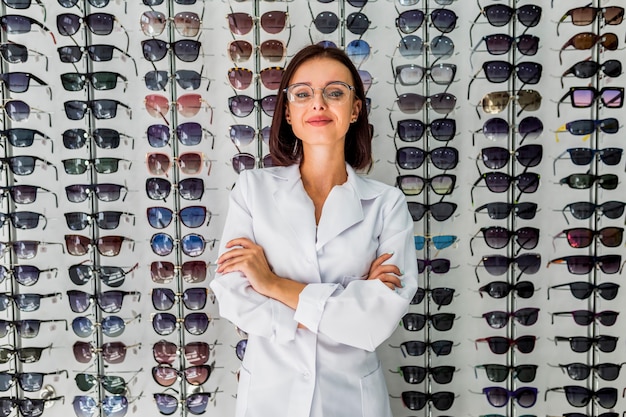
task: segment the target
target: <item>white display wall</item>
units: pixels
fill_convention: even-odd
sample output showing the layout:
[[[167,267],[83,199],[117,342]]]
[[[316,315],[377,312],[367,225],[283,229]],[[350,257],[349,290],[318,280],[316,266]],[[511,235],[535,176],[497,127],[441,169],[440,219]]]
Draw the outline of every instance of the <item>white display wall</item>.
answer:
[[[576,219],[565,206],[579,202],[597,204],[623,200],[624,160],[610,166],[601,160],[611,152],[594,152],[589,164],[575,165],[566,150],[620,148],[612,153],[621,156],[624,75],[606,76],[612,61],[596,72],[583,67],[584,78],[560,75],[580,61],[622,60],[626,33],[620,17],[611,17],[619,1],[544,1],[420,1],[414,4],[404,1],[329,2],[211,1],[182,4],[170,0],[150,6],[140,1],[83,2],[67,9],[52,1],[31,2],[4,0],[1,5],[3,57],[2,212],[8,216],[2,229],[4,288],[9,303],[1,318],[9,329],[0,347],[0,379],[15,374],[26,388],[38,388],[34,373],[45,373],[41,389],[26,392],[16,380],[0,397],[0,411],[9,416],[12,406],[22,407],[24,415],[85,416],[159,415],[154,393],[168,393],[179,408],[167,411],[176,415],[203,411],[208,415],[233,416],[239,361],[234,348],[242,337],[222,318],[208,293],[206,306],[196,311],[186,308],[178,296],[170,309],[158,312],[151,300],[155,287],[181,294],[190,288],[207,288],[215,269],[216,249],[227,210],[228,193],[238,177],[231,160],[239,152],[252,155],[259,169],[269,149],[257,136],[251,144],[236,147],[229,135],[231,125],[248,125],[259,132],[271,119],[257,106],[248,117],[236,117],[229,109],[229,98],[238,94],[257,100],[277,92],[263,86],[256,74],[249,88],[237,90],[229,83],[228,70],[238,66],[258,74],[269,67],[284,66],[298,49],[312,42],[331,41],[352,53],[368,44],[369,55],[351,55],[365,75],[373,78],[367,96],[371,99],[374,163],[367,176],[397,186],[397,175],[453,175],[456,181],[449,195],[427,184],[419,195],[406,195],[409,202],[432,205],[442,201],[457,205],[452,217],[439,222],[430,213],[415,222],[415,236],[427,237],[425,247],[416,251],[417,260],[449,259],[450,271],[438,274],[427,268],[419,277],[420,287],[428,289],[422,302],[410,306],[411,318],[430,317],[423,329],[410,331],[402,325],[379,349],[395,416],[512,415],[549,415],[623,413],[624,375],[603,379],[625,361],[622,313],[608,326],[623,305],[624,294],[606,283],[621,283],[624,214],[603,215],[601,209],[586,219]],[[179,376],[169,388],[159,385],[152,376],[161,339],[193,351],[195,341],[209,343],[209,358],[178,355],[171,364],[182,377],[184,369],[203,362],[212,372],[203,384],[194,385]],[[169,21],[163,32],[153,37],[191,52],[200,44],[199,58],[186,63],[171,53],[155,63],[143,57],[142,42],[154,38],[141,30],[142,14],[157,11]],[[458,165],[444,171],[433,166],[436,153],[417,169],[403,169],[396,164],[396,148],[412,146],[428,151],[445,146],[458,150]],[[453,83],[440,86],[427,74],[419,84],[403,85],[395,76],[395,67],[412,64],[427,68],[441,63],[457,66]],[[505,55],[490,55],[482,38],[494,34],[515,38],[528,34],[540,38],[535,55],[525,55],[514,46]],[[187,211],[160,230],[149,225],[147,212],[150,207],[165,207],[176,213],[188,206],[205,206],[206,219],[198,229],[185,226],[180,220],[198,219]],[[514,232],[523,227],[539,229],[536,247],[520,235],[498,250],[487,245],[480,229],[497,226]],[[148,130],[168,130],[189,122],[182,130],[201,126],[202,140],[194,146],[172,134],[168,145],[157,149],[148,142]],[[113,89],[103,90],[89,82],[70,92],[63,87],[62,73],[94,74],[119,81]],[[518,204],[537,203],[535,216],[511,215],[495,220],[478,208],[490,203]],[[498,311],[512,313],[524,308],[538,309],[536,324],[522,325],[525,309],[500,329],[490,328],[482,314]],[[63,62],[58,47],[114,45],[112,60],[102,62],[88,57],[103,58],[104,50],[90,49],[75,64]],[[586,248],[570,247],[562,232],[573,227],[601,231],[611,248],[603,244],[596,232]],[[403,142],[396,131],[398,121],[417,119],[432,128],[416,142]],[[499,59],[514,65],[511,76],[500,84],[488,81],[481,64]],[[401,33],[397,27],[398,15],[414,10],[424,11],[426,21],[413,33]],[[476,156],[491,155],[487,147],[507,148],[511,159],[500,169],[488,169]],[[261,56],[259,46],[269,39],[287,43],[287,56],[276,63]],[[248,13],[254,22],[251,32],[241,35],[230,32],[227,14]],[[253,47],[251,59],[235,64],[228,55],[230,42],[246,39]],[[503,178],[490,175],[474,186],[482,173],[499,172],[516,178],[507,191],[490,192],[485,183]],[[516,150],[526,145],[541,145],[541,161],[528,167],[518,162]],[[593,256],[590,273],[570,274],[562,257]],[[406,93],[431,97],[416,113],[401,109],[396,99]],[[403,366],[429,367],[431,372],[420,383],[410,384],[396,371]],[[148,153],[164,153],[174,163],[166,173],[148,172]],[[68,150],[62,138],[71,129],[85,129],[89,146]],[[287,11],[286,29],[269,34],[261,15]],[[174,17],[181,12],[195,12],[202,20],[198,35],[178,32],[190,24]],[[146,86],[146,73],[165,70],[170,78],[165,88],[155,92]],[[92,107],[81,120],[71,120],[63,103],[77,99]],[[520,380],[513,371],[496,383],[486,377],[501,365],[537,374]],[[432,122],[456,124],[456,132],[449,142],[433,138]],[[120,133],[120,145],[106,150],[95,144],[104,129],[112,129]],[[150,199],[145,187],[159,177],[158,192],[168,182],[175,185],[166,200]],[[187,282],[180,266],[194,260],[207,265],[206,278],[195,269],[196,282]],[[90,302],[82,313],[71,310],[68,291],[85,291]],[[312,24],[317,15],[322,26],[330,11],[340,18],[339,28],[325,35]],[[434,343],[434,351],[446,345],[440,341],[452,341],[450,354],[438,354],[428,347],[419,357],[405,353],[423,342]],[[428,17],[442,8],[458,16],[453,31]],[[159,335],[152,325],[168,318],[156,313],[171,313],[179,326],[170,334]],[[175,265],[172,280],[161,282],[151,271],[160,260]],[[23,294],[44,294],[36,311],[21,311],[17,306]],[[114,290],[124,297],[119,310],[103,301],[98,308],[95,295]],[[199,89],[185,90],[176,82],[174,73],[189,81],[187,70],[201,73]],[[574,26],[569,10],[589,6],[593,23]],[[496,281],[517,288],[497,299],[480,289]],[[208,328],[192,334],[184,329],[184,317],[204,319],[209,318]],[[587,86],[600,92],[590,107],[573,107]],[[96,323],[92,336],[80,337],[72,329],[73,320]],[[121,219],[118,228],[100,229],[95,221],[100,212]],[[484,265],[498,260],[505,255],[511,265],[502,275],[493,275]],[[118,288],[106,284],[107,268],[118,267],[126,274]],[[204,160],[199,173],[189,174],[184,160],[197,151]],[[490,404],[482,390],[498,394],[499,386],[510,399],[500,408]],[[73,217],[92,219],[84,230],[70,230],[65,214],[78,212]],[[89,195],[84,202],[71,202],[66,187],[79,184]],[[84,393],[76,384],[75,376],[86,373],[95,376],[93,387]],[[511,22],[499,27],[490,25],[486,17],[512,12]],[[574,381],[563,368],[570,367],[591,370],[591,377]],[[590,298],[577,299],[569,290],[568,284],[594,289]],[[488,346],[498,336],[514,342],[497,355]],[[34,143],[28,147],[10,143],[10,137],[32,134],[36,130]],[[94,275],[81,286],[70,280],[70,268]],[[523,83],[519,78],[539,67],[523,63],[538,63],[542,69],[538,82]],[[444,92],[457,100],[449,114],[437,106]],[[19,256],[11,247],[24,248],[28,240],[37,243],[37,254]],[[120,254],[107,256],[107,242],[97,245],[97,239],[112,236]],[[103,36],[92,32],[113,15],[113,32]],[[31,347],[42,348],[40,360],[22,363],[16,356],[29,356]],[[32,211],[39,222],[34,228],[20,228],[28,215],[11,214]],[[75,342],[92,343],[91,355],[76,356]],[[109,191],[104,183],[123,190],[116,201],[101,201]],[[64,167],[73,158],[82,158],[73,169],[88,166],[84,173],[67,173]],[[589,134],[571,134],[565,126],[579,127],[592,119]],[[569,344],[596,340],[593,348],[575,353]],[[528,177],[538,190],[520,193],[517,183]],[[423,408],[402,400],[403,395],[429,399]],[[32,267],[42,271],[37,282],[22,285]],[[28,161],[16,156],[35,156],[34,172],[23,176]],[[103,100],[113,100],[118,115],[109,119]],[[526,274],[520,267],[539,258],[538,271]],[[161,257],[154,250],[166,250],[167,237],[156,233],[167,233],[172,239],[171,253]],[[370,26],[361,36],[353,31],[366,15]],[[28,91],[23,91],[18,72],[31,73]],[[572,312],[591,317],[589,325],[575,324]],[[46,400],[40,410],[29,410],[28,398]],[[180,196],[195,186],[202,198],[190,200]],[[120,334],[108,316],[119,316],[126,325]],[[37,186],[36,201],[27,204],[28,185]],[[588,231],[570,231],[575,247]],[[17,33],[24,18],[34,20],[29,31]],[[569,177],[573,186],[591,181],[591,187],[576,189],[560,181]],[[451,382],[439,383],[449,369],[440,366],[454,366]],[[38,335],[27,339],[29,326],[42,324]],[[126,387],[111,387],[113,376],[125,379]],[[413,51],[417,35],[424,42],[423,53]],[[543,129],[520,135],[527,123]],[[24,46],[28,53],[19,59],[14,43]],[[495,135],[493,129],[507,123],[508,133]],[[106,173],[108,163],[120,162],[116,172]],[[78,239],[75,256],[67,246]],[[23,102],[31,108],[27,118],[22,113]],[[71,28],[78,29],[72,37],[61,33]],[[453,53],[438,56],[447,44]],[[190,381],[203,378],[188,370]],[[182,243],[191,238],[192,252]],[[563,99],[571,87],[579,91]],[[497,109],[482,108],[489,100]],[[452,328],[442,330],[452,317]],[[576,259],[566,258],[573,269]]]

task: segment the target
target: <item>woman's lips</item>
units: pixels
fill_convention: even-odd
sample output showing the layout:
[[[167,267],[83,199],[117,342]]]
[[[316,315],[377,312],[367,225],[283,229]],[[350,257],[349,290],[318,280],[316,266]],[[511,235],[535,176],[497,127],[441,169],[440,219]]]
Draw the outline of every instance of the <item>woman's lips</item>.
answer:
[[[330,119],[324,118],[312,118],[308,120],[307,119],[307,123],[313,126],[324,126],[330,123],[331,121]]]

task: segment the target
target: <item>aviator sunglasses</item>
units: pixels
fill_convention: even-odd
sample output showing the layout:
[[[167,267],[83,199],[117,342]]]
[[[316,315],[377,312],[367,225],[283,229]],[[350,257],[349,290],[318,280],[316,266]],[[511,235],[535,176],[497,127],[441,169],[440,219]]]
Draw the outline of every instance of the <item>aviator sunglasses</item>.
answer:
[[[71,265],[68,269],[68,274],[71,281],[75,284],[81,286],[87,284],[89,281],[97,276],[100,282],[109,287],[114,288],[120,287],[124,282],[126,276],[138,268],[139,264],[137,262],[132,268],[123,268],[119,266],[101,266],[95,267],[82,263]]]
[[[496,114],[505,110],[511,101],[515,102],[520,106],[520,110],[515,115],[520,116],[523,111],[536,111],[540,108],[542,100],[541,94],[535,90],[525,89],[527,90],[519,90],[515,92],[501,91],[493,92],[485,94],[477,106],[477,113],[480,119],[480,114],[478,111],[478,107],[481,107],[484,112],[488,114]]]

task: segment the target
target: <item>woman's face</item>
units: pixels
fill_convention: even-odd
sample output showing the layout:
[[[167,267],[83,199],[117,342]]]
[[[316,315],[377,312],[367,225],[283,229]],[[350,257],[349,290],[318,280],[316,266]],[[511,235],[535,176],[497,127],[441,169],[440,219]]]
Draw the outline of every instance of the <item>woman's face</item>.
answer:
[[[285,116],[287,121],[291,126],[295,136],[302,140],[304,145],[319,145],[340,144],[343,150],[345,136],[351,123],[357,120],[362,104],[361,100],[355,98],[354,91],[346,90],[344,85],[330,83],[340,82],[351,86],[355,85],[350,72],[342,63],[330,58],[315,58],[303,63],[294,73],[288,85],[303,84],[313,88],[314,93],[312,99],[304,103],[296,103],[288,101]],[[310,90],[304,86],[304,90],[300,88],[294,90],[300,98],[310,95]],[[338,99],[342,88],[347,94],[346,99]],[[326,93],[331,99],[325,98],[321,91],[328,86]]]

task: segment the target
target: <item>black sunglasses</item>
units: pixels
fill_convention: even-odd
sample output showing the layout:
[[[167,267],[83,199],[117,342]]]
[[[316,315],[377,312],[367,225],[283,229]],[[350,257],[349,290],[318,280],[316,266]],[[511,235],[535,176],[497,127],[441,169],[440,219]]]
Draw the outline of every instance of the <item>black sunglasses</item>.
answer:
[[[491,328],[499,329],[503,328],[508,324],[510,319],[515,319],[520,325],[527,326],[535,324],[538,320],[539,308],[532,308],[522,308],[512,312],[495,310],[482,314],[483,317]]]
[[[536,376],[538,365],[527,364],[512,366],[497,364],[483,364],[474,366],[475,375],[477,376],[477,369],[484,369],[488,379],[492,382],[503,382],[508,378],[510,374],[521,382],[526,383],[533,382]]]
[[[94,213],[76,212],[68,212],[64,213],[67,225],[70,230],[76,231],[83,230],[94,223],[101,229],[106,230],[112,230],[118,228],[123,215],[125,223],[131,223],[131,217],[133,226],[135,223],[134,214],[126,212],[109,210]]]
[[[536,144],[528,144],[519,147],[513,151],[503,147],[487,147],[482,149],[476,159],[476,164],[480,173],[480,168],[477,161],[481,160],[488,169],[503,169],[508,163],[512,156],[523,166],[527,168],[536,166],[541,162],[543,154],[543,149],[542,145]]]
[[[116,51],[122,54],[122,61],[129,57],[132,61],[135,68],[136,76],[138,73],[136,62],[133,57],[123,50],[116,46],[105,44],[94,44],[85,47],[81,46],[73,45],[64,46],[57,48],[57,51],[61,62],[68,63],[75,63],[80,61],[84,55],[88,55],[90,59],[96,62],[105,62],[113,60],[113,52]]]
[[[98,99],[94,100],[70,100],[64,102],[64,108],[67,118],[71,120],[82,120],[87,112],[90,111],[96,119],[111,119],[116,117],[118,106],[125,108],[130,119],[132,119],[132,111],[129,106],[117,100],[107,99]]]
[[[509,52],[514,44],[519,53],[526,56],[535,56],[539,48],[540,38],[534,35],[524,34],[516,37],[503,33],[484,35],[472,50],[470,54],[470,62],[473,69],[471,58],[475,52],[479,51],[478,47],[485,42],[486,50],[490,55],[503,55]]]
[[[109,183],[103,183],[99,184],[78,184],[70,185],[65,187],[66,195],[69,201],[75,203],[85,202],[90,196],[95,195],[99,200],[108,202],[112,201],[116,201],[120,198],[122,189],[125,192],[122,201],[124,201],[128,190],[126,186]]]
[[[111,290],[100,292],[94,295],[80,290],[69,290],[65,292],[68,296],[71,310],[76,313],[84,313],[92,304],[95,298],[96,303],[101,310],[107,313],[116,313],[120,311],[122,307],[123,301],[126,296],[132,296],[136,301],[140,301],[141,293],[138,291],[133,291]]]
[[[443,170],[453,169],[457,166],[459,159],[459,153],[456,148],[448,147],[440,147],[428,150],[410,146],[404,146],[406,147],[396,148],[396,155],[395,162],[399,168],[409,170],[415,170],[422,166],[425,160],[429,158],[433,165],[437,168]]]
[[[96,267],[84,264],[84,261],[83,263],[71,265],[68,269],[68,274],[71,281],[75,284],[81,286],[86,284],[92,279],[96,277],[104,284],[109,287],[114,288],[120,287],[124,282],[126,276],[138,268],[139,264],[137,263],[132,267],[127,269],[117,266],[100,266]]]
[[[581,79],[590,78],[596,75],[601,70],[606,77],[617,77],[622,74],[622,63],[614,59],[610,60],[607,60],[601,63],[591,60],[585,60],[577,62],[562,73],[561,78],[561,87],[564,88],[563,78],[571,75]]]
[[[519,121],[518,127],[510,125],[507,120],[497,117],[491,118],[485,121],[481,129],[472,132],[472,145],[475,145],[475,137],[477,133],[481,133],[488,139],[492,141],[501,140],[506,140],[512,132],[523,136],[519,142],[520,147],[526,139],[536,139],[540,137],[543,132],[544,127],[542,122],[539,118],[532,116],[528,116]]]
[[[6,72],[0,74],[0,82],[2,82],[10,92],[21,93],[28,91],[30,84],[31,79],[42,86],[45,86],[49,96],[52,100],[52,93],[48,83],[33,74],[25,72]]]
[[[525,62],[513,64],[503,60],[494,60],[484,62],[480,70],[475,73],[468,84],[467,97],[469,101],[470,97],[471,84],[477,79],[479,74],[483,72],[487,80],[492,83],[502,83],[507,82],[514,71],[521,84],[519,88],[524,88],[525,84],[533,85],[539,83],[541,78],[543,67],[540,63],[532,62]]]
[[[188,178],[181,180],[178,184],[174,184],[163,178],[154,177],[146,179],[146,192],[149,198],[153,200],[161,200],[165,202],[173,187],[177,191],[180,197],[186,200],[200,200],[204,193],[204,181],[200,178]]]
[[[565,341],[569,342],[571,350],[578,353],[583,353],[589,351],[593,345],[596,345],[600,351],[607,353],[613,352],[616,348],[618,337],[604,335],[600,335],[595,337],[590,337],[576,336],[572,337],[556,336],[555,339],[555,344],[561,341]]]
[[[448,219],[453,215],[457,208],[457,204],[452,202],[439,202],[432,204],[424,204],[422,203],[409,201],[407,204],[413,221],[419,221],[428,213],[430,213],[430,217],[437,221],[444,221]]]
[[[520,247],[520,249],[534,249],[538,243],[540,232],[539,228],[529,227],[522,227],[513,231],[500,226],[492,226],[488,227],[483,227],[471,238],[469,243],[471,255],[473,256],[472,242],[478,235],[482,233],[485,242],[490,248],[499,249],[506,247],[512,238],[516,237],[516,242]]]
[[[128,80],[125,76],[119,73],[110,71],[96,71],[98,72],[84,73],[64,73],[60,75],[63,88],[68,91],[81,91],[89,84],[96,90],[102,91],[115,89],[120,78],[124,83],[124,93],[127,86]]]
[[[559,264],[566,263],[570,273],[577,275],[584,275],[589,273],[596,267],[606,274],[615,274],[621,271],[623,265],[621,265],[621,255],[610,254],[608,255],[597,256],[585,255],[572,255],[550,260],[547,265],[548,268],[551,264]]]
[[[17,212],[4,213],[0,213],[0,227],[3,227],[6,223],[10,221],[14,228],[24,230],[33,229],[38,227],[41,219],[43,220],[42,230],[46,230],[45,229],[47,225],[47,220],[46,216],[40,213],[29,211],[15,211]]]
[[[0,337],[4,337],[8,334],[10,330],[15,329],[20,338],[35,338],[39,333],[40,327],[42,323],[50,323],[65,322],[65,329],[67,332],[67,320],[63,319],[52,319],[48,320],[32,319],[25,319],[23,320],[0,320]],[[53,324],[52,331],[56,328]]]
[[[620,163],[623,152],[623,148],[610,147],[599,149],[576,147],[578,148],[569,148],[564,151],[555,158],[553,164],[553,171],[556,176],[556,161],[563,159],[564,155],[568,155],[573,164],[579,166],[592,164],[590,163],[598,159],[608,166],[614,166]]]
[[[445,258],[427,259],[419,259],[418,257],[417,261],[418,269],[418,273],[423,273],[427,268],[429,272],[437,274],[444,274],[450,271],[450,260]]]
[[[6,169],[8,167],[14,175],[23,176],[33,174],[38,161],[43,163],[46,165],[42,165],[42,169],[46,169],[49,166],[54,167],[56,180],[58,180],[58,172],[56,166],[50,162],[38,156],[26,155],[17,155],[19,156],[0,157],[0,170]]]
[[[0,347],[0,364],[4,364],[9,362],[15,355],[19,361],[23,363],[34,363],[39,361],[41,357],[43,351],[47,349],[52,349],[52,344],[44,347],[31,347],[19,348],[15,349],[7,347]]]
[[[577,362],[566,364],[560,364],[558,365],[563,371],[567,373],[570,378],[574,380],[584,380],[588,378],[593,370],[597,376],[606,381],[613,381],[618,379],[621,368],[625,363],[618,364],[616,363],[602,363],[593,365]]]
[[[452,406],[456,395],[453,392],[445,391],[431,393],[427,393],[416,391],[403,391],[401,396],[404,406],[412,410],[420,410],[424,408],[428,402],[431,402],[434,408],[438,410],[443,411],[450,409]],[[394,399],[399,397],[390,396]]]
[[[0,264],[0,283],[8,278],[12,278],[21,285],[26,286],[31,286],[37,283],[42,273],[44,273],[47,278],[56,278],[58,272],[58,268],[41,269],[35,266],[29,265],[16,265],[10,268]],[[51,275],[53,271],[55,275]]]
[[[552,324],[554,324],[554,316],[571,316],[574,320],[576,324],[587,326],[591,325],[596,319],[601,325],[610,326],[615,325],[619,312],[610,310],[606,310],[598,312],[587,310],[574,310],[570,311],[555,312],[551,313],[552,319]]]
[[[49,141],[51,148],[51,153],[54,153],[54,141],[45,133],[35,129],[25,128],[8,128],[10,129],[0,130],[0,138],[6,139],[11,146],[19,148],[23,148],[32,146],[37,136],[41,136],[41,140]]]
[[[561,387],[547,389],[544,396],[547,400],[547,394],[552,391],[559,392],[565,392],[566,398],[569,404],[574,407],[586,407],[592,399],[597,401],[597,402],[601,407],[609,409],[614,407],[617,402],[617,388],[611,387],[602,388],[596,391],[590,389],[582,386],[577,386],[570,385]]]
[[[33,372],[13,373],[4,371],[0,373],[0,391],[7,391],[13,387],[17,381],[21,389],[27,392],[35,392],[41,390],[43,387],[44,376],[65,374],[66,378],[69,376],[67,370],[61,370],[59,371],[45,373],[41,372]]]
[[[509,257],[502,255],[495,255],[483,256],[475,268],[475,275],[477,279],[477,282],[480,282],[478,275],[478,267],[482,265],[489,274],[496,276],[504,275],[509,269],[511,265],[516,264],[519,270],[519,273],[516,278],[516,282],[520,278],[522,274],[534,274],[538,272],[541,265],[541,255],[538,253],[526,253],[513,257]]]
[[[113,375],[97,375],[86,373],[78,373],[75,377],[75,382],[78,389],[84,392],[90,391],[99,384],[108,392],[114,395],[120,395],[126,393],[126,389],[129,383],[134,380],[136,376],[142,370],[135,372],[136,375],[127,380],[119,376]]]
[[[426,367],[410,365],[398,367],[396,371],[390,370],[390,372],[399,373],[408,384],[419,384],[423,382],[428,374],[430,375],[435,382],[439,384],[447,384],[451,382],[456,369],[454,366],[444,366]]]
[[[180,40],[173,42],[168,42],[158,39],[148,39],[141,42],[143,55],[145,59],[151,62],[156,62],[164,59],[168,52],[172,53],[179,59],[184,62],[193,62],[198,59],[202,47],[199,41],[188,39]]]
[[[570,203],[561,210],[568,224],[569,224],[569,221],[565,215],[566,211],[569,211],[571,215],[577,219],[583,220],[589,218],[595,214],[599,217],[603,215],[610,219],[616,219],[622,216],[624,212],[625,202],[613,201],[609,201],[598,204],[592,202],[580,201],[578,202]]]
[[[474,212],[474,220],[477,222],[476,214],[486,209],[488,214],[491,219],[498,220],[505,219],[512,213],[517,217],[521,219],[528,220],[534,219],[535,216],[538,209],[537,203],[527,202],[514,203],[502,202],[491,202],[493,203],[488,203],[477,208]]]
[[[72,128],[64,131],[62,135],[63,142],[65,149],[79,149],[90,144],[92,139],[94,144],[101,149],[117,149],[122,142],[123,137],[125,145],[130,139],[131,145],[131,149],[134,148],[134,139],[130,136],[110,128],[96,128],[89,133],[85,129],[79,128]]]
[[[431,322],[433,328],[439,331],[446,331],[451,329],[454,323],[456,316],[454,313],[439,313],[431,315],[430,314],[426,315],[417,313],[407,313],[402,318],[401,323],[406,330],[411,331],[418,331],[423,329],[427,321]]]
[[[127,39],[126,50],[128,50],[130,39],[127,31],[114,14],[99,12],[84,16],[80,16],[72,13],[62,13],[57,15],[56,21],[59,34],[63,36],[72,36],[76,34],[83,24],[94,34],[103,36],[110,35],[113,31],[116,21],[124,32]]]
[[[195,90],[199,88],[203,79],[210,80],[207,84],[206,91],[209,91],[211,81],[209,78],[202,76],[203,70],[203,66],[199,71],[183,69],[177,70],[171,76],[168,71],[158,70],[153,70],[146,73],[144,77],[144,81],[147,88],[153,91],[164,91],[171,81],[175,80],[179,87],[185,90]]]
[[[427,293],[429,294],[432,301],[438,306],[438,311],[442,306],[451,304],[454,295],[455,289],[453,288],[442,287],[432,288],[433,289],[418,288],[410,303],[412,305],[418,304],[422,302]]]
[[[30,49],[24,45],[12,41],[8,41],[5,43],[0,43],[0,55],[6,62],[14,64],[19,63],[23,63],[28,62],[29,57],[31,54],[38,57],[36,59],[44,58],[46,63],[45,66],[46,73],[48,70],[48,57],[44,54],[32,49]]]
[[[456,119],[441,118],[432,120],[427,124],[417,119],[407,119],[398,121],[395,126],[395,134],[404,142],[415,142],[420,140],[426,132],[429,132],[430,136],[439,141],[449,141],[453,139],[456,134]],[[394,125],[391,119],[391,113],[388,114],[392,128]]]
[[[0,293],[0,311],[6,311],[12,302],[21,311],[26,312],[37,311],[40,307],[42,299],[60,297],[61,293],[38,294],[36,293],[22,293],[18,294],[6,293]]]
[[[533,283],[529,281],[521,281],[513,284],[503,281],[494,281],[479,288],[479,293],[482,299],[483,295],[483,291],[493,298],[500,299],[508,296],[511,291],[515,291],[518,297],[525,299],[527,299],[533,296],[535,291],[535,288]]]
[[[480,182],[484,181],[489,191],[497,193],[504,193],[509,189],[512,183],[516,182],[520,195],[523,193],[534,193],[538,189],[540,182],[540,175],[536,173],[526,172],[522,172],[521,174],[514,176],[504,172],[488,172],[482,174],[474,183],[470,191],[470,195],[472,203],[474,202],[473,195],[473,190],[477,187]],[[519,201],[519,196],[515,199]]]
[[[476,339],[475,342],[476,349],[478,349],[478,343],[483,342],[487,342],[491,351],[496,354],[506,354],[512,346],[516,346],[520,353],[526,354],[533,351],[536,343],[537,337],[533,335],[528,335],[526,336],[521,336],[515,339],[505,337],[497,336]]]
[[[449,340],[439,340],[437,341],[407,341],[403,342],[398,346],[396,346],[389,344],[390,347],[400,349],[404,357],[408,356],[420,356],[424,354],[429,347],[436,356],[445,356],[450,354],[453,346],[453,342]]]
[[[508,24],[514,16],[517,17],[517,21],[526,28],[524,31],[531,27],[538,25],[542,14],[542,9],[540,6],[531,4],[522,6],[518,8],[514,8],[503,4],[496,4],[483,7],[470,26],[470,45],[473,45],[472,36],[472,29],[478,21],[481,16],[484,15],[491,26],[498,27],[502,27]]]
[[[550,289],[565,289],[565,287],[569,287],[571,293],[575,298],[583,300],[589,298],[592,294],[596,293],[605,300],[613,300],[617,295],[619,287],[619,284],[613,283],[602,283],[597,285],[586,281],[578,281],[574,282],[570,282],[565,284],[560,284],[549,287],[547,296],[549,297]]]

